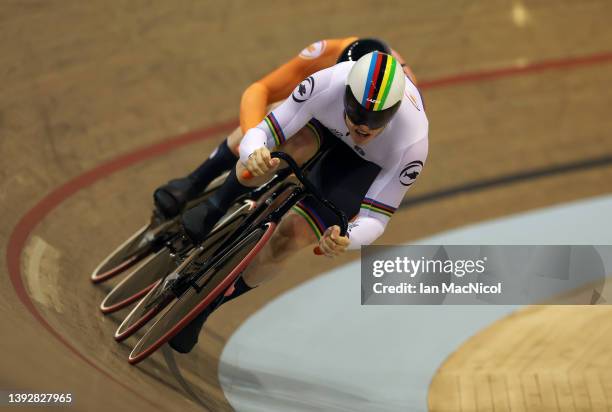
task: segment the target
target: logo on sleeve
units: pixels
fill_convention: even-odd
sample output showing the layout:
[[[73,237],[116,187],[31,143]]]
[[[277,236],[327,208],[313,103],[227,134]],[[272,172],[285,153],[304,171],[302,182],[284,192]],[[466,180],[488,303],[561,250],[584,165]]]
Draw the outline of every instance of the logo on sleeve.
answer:
[[[417,160],[411,162],[404,167],[400,173],[399,178],[401,184],[405,186],[411,186],[419,175],[423,167],[423,163]]]
[[[298,103],[302,103],[310,98],[313,92],[314,88],[314,78],[311,76],[301,82],[294,90],[292,94],[293,100]]]
[[[313,43],[304,49],[300,52],[299,57],[309,60],[314,59],[318,57],[325,51],[326,45],[326,41],[324,40]]]

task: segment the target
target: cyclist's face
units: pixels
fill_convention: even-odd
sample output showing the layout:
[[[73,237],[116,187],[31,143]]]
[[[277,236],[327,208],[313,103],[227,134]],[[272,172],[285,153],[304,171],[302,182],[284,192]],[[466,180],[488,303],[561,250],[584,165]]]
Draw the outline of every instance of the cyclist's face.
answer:
[[[358,145],[365,145],[376,137],[384,130],[384,126],[380,128],[376,129],[371,129],[366,125],[357,125],[351,122],[351,121],[345,113],[345,122],[349,131],[351,137],[354,143]]]

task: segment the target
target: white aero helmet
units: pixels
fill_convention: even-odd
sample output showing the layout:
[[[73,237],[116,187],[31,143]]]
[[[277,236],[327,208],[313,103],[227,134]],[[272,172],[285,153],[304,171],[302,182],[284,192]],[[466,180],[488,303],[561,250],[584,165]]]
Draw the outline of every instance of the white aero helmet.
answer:
[[[389,122],[400,106],[405,86],[405,76],[401,66],[393,56],[375,51],[363,56],[354,64],[347,77],[344,101],[345,111],[352,123],[359,125],[366,125],[371,129],[377,129]]]

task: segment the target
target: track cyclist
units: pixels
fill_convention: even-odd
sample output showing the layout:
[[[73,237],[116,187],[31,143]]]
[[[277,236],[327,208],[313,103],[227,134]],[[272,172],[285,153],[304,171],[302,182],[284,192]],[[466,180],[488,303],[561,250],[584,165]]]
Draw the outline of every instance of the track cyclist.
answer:
[[[270,179],[280,161],[270,158],[270,151],[277,149],[288,152],[301,164],[311,158],[323,142],[331,147],[310,171],[309,178],[326,198],[338,206],[352,220],[347,235],[343,237],[332,213],[312,198],[303,199],[280,223],[278,229],[250,267],[233,285],[233,291],[227,296],[222,295],[170,341],[170,346],[181,353],[188,353],[197,343],[199,333],[206,319],[220,304],[239,296],[262,283],[275,272],[274,266],[298,250],[316,243],[324,254],[331,256],[372,243],[384,232],[386,225],[407,191],[422,171],[428,153],[428,123],[420,93],[398,60],[384,43],[377,41],[382,47],[361,55],[357,61],[347,59],[308,76],[291,91],[287,93],[289,97],[254,127],[249,128],[240,142],[239,157],[230,161],[228,143],[224,141],[207,162],[213,161],[223,150],[229,174],[225,182],[203,203],[183,213],[182,222],[186,234],[195,242],[201,242],[237,197]],[[154,197],[159,210],[166,200],[177,196],[171,183],[157,190]],[[315,43],[303,51],[315,54],[326,46]],[[197,180],[198,171],[206,166],[206,162],[189,177],[189,181]],[[175,210],[162,211],[179,213],[181,205],[177,201]],[[245,178],[245,171],[249,171],[253,178]]]
[[[270,106],[288,97],[292,91],[303,79],[320,70],[330,67],[339,62],[356,60],[367,53],[376,50],[393,54],[402,65],[405,73],[416,85],[416,79],[410,68],[399,54],[379,39],[349,37],[340,39],[330,39],[315,42],[304,49],[295,57],[248,87],[243,93],[240,106],[240,127],[233,131],[196,170],[184,177],[174,179],[157,189],[154,194],[156,208],[164,218],[173,218],[181,212],[189,200],[193,199],[212,181],[235,165],[238,158],[238,147],[246,131],[258,125],[269,111]],[[299,146],[297,141],[292,145]]]

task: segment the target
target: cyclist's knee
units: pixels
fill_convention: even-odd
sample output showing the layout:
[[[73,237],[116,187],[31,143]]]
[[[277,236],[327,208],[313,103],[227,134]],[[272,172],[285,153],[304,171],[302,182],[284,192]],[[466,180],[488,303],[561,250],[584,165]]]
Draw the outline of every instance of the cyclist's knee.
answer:
[[[297,214],[290,212],[283,219],[280,223],[278,229],[270,240],[270,246],[268,256],[268,261],[277,262],[283,260],[289,254],[299,250],[308,245],[316,242],[316,237],[306,221]]]
[[[281,233],[277,230],[271,238],[267,248],[267,253],[265,253],[265,260],[269,263],[278,263],[283,260],[291,249],[291,243],[292,239]]]

